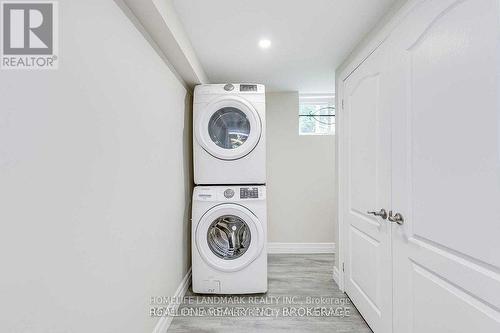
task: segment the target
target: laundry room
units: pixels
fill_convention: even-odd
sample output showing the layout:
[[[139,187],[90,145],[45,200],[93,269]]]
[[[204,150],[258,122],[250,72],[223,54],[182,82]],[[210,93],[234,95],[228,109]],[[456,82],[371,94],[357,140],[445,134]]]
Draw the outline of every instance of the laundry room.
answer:
[[[0,3],[0,333],[226,333],[233,332],[444,333],[500,333],[500,21],[500,0],[53,0],[7,0]]]

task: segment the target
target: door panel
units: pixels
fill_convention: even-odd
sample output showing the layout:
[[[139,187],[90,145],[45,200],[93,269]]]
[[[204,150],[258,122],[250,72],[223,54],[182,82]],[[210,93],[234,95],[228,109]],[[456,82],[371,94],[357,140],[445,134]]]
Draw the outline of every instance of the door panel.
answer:
[[[387,208],[390,198],[390,133],[387,128],[391,117],[385,104],[386,92],[382,90],[384,75],[385,48],[381,45],[345,82],[345,106],[342,117],[346,131],[343,150],[346,154],[342,169],[344,173],[342,177],[346,205],[343,214],[344,220],[347,225],[345,239],[347,239],[345,265],[345,290],[374,332],[391,332],[391,306],[392,296],[391,291],[390,226],[382,219],[366,213],[370,211],[377,211],[382,208]]]
[[[414,305],[414,316],[413,331],[418,332],[498,332],[498,327],[493,319],[495,316],[495,311],[460,288],[421,266],[415,263],[412,267],[412,279],[414,286],[412,290],[412,297]],[[436,315],[439,315],[439,320],[436,320]],[[423,290],[427,291],[425,293],[419,292]],[[433,295],[430,300],[429,295]]]
[[[358,213],[362,216],[366,216],[366,208],[373,207],[377,207],[377,141],[377,129],[375,125],[377,118],[377,108],[379,85],[379,74],[363,77],[353,89],[352,95],[348,99],[350,122],[350,167],[350,194],[349,199],[351,210]],[[376,225],[379,224],[377,220]]]
[[[379,270],[381,257],[380,241],[369,236],[365,233],[351,225],[349,241],[350,246],[349,253],[351,258],[348,272],[350,272],[350,282],[353,286],[361,295],[375,312],[379,317],[381,313],[380,307],[381,301],[380,280],[381,278]]]
[[[391,46],[391,70],[388,74],[391,90],[395,93],[392,108],[392,208],[405,217],[404,225],[393,224],[394,296],[394,332],[500,332],[500,218],[500,181],[498,79],[498,21],[499,9],[497,0],[443,0],[439,1],[424,1],[414,9],[388,41]]]

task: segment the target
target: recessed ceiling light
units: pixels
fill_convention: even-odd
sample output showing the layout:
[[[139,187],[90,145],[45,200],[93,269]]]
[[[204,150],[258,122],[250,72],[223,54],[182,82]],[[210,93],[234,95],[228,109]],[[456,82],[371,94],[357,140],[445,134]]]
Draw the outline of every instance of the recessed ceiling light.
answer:
[[[259,41],[259,47],[265,49],[269,48],[271,45],[271,41],[267,39],[263,39]]]

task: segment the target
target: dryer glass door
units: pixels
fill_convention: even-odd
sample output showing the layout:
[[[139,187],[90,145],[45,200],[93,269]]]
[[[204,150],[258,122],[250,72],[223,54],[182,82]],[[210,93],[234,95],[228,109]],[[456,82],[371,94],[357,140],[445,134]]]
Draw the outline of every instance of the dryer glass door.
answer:
[[[208,126],[209,135],[213,142],[224,149],[235,149],[242,145],[247,139],[250,133],[250,123],[244,112],[236,108],[230,107],[224,107],[214,113],[210,119]]]
[[[225,97],[215,101],[207,106],[195,124],[195,131],[197,139],[200,144],[208,153],[217,158],[225,160],[233,160],[241,158],[249,154],[255,148],[259,141],[262,133],[262,127],[261,120],[258,113],[253,106],[242,98],[234,97]]]

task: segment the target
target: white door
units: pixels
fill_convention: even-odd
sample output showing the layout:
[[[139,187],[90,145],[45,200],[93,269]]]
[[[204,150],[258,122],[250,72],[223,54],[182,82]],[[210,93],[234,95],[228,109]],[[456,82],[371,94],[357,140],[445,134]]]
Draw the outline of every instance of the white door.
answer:
[[[394,296],[394,332],[445,333],[500,333],[500,164],[499,55],[498,51],[499,13],[498,0],[428,0],[417,6],[387,42],[391,44],[390,88],[394,94],[393,120],[392,209],[404,217],[403,225],[393,224]]]
[[[378,212],[382,209],[390,207],[390,132],[388,126],[390,122],[390,114],[386,105],[388,91],[384,89],[386,49],[383,44],[353,73],[348,77],[344,84],[344,108],[342,112],[343,129],[345,133],[342,146],[343,156],[341,168],[343,173],[341,177],[343,192],[343,218],[345,225],[345,261],[344,265],[345,290],[374,332],[386,333],[391,331],[391,304],[392,300],[390,224],[382,217],[368,214],[369,211]]]

